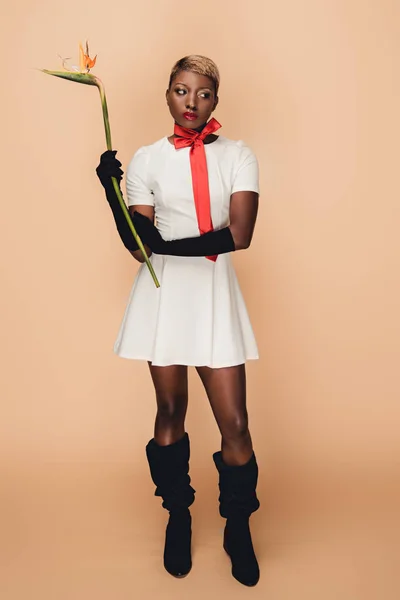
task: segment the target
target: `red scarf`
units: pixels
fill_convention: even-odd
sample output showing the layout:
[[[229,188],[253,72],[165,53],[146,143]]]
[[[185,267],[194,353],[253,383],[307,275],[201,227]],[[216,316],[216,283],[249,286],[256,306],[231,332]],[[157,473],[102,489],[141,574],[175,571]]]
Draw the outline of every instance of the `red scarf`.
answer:
[[[222,126],[216,119],[212,118],[200,133],[193,129],[185,128],[175,124],[174,131],[175,135],[180,136],[174,138],[174,145],[176,149],[190,146],[190,159],[194,199],[199,230],[201,235],[214,230],[213,229],[211,214],[208,175],[206,157],[203,140],[209,135],[213,133]],[[217,256],[207,256],[209,260],[216,261]]]

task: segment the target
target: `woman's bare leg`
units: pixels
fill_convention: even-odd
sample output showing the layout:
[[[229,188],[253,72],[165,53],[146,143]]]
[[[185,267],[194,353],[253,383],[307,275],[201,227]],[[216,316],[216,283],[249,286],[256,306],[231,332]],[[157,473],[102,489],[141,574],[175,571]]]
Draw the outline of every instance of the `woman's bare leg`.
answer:
[[[188,399],[188,387],[187,366],[177,365],[162,367],[149,365],[150,371],[156,393],[157,409],[154,431],[154,438],[157,444],[162,445],[168,445],[177,441],[182,438],[185,432],[184,426],[187,409]]]
[[[222,456],[225,463],[231,465],[243,465],[251,458],[253,451],[252,442],[248,426],[248,417],[246,403],[246,383],[245,364],[236,366],[217,369],[206,367],[197,367],[197,371],[203,383],[212,409],[222,436]]]

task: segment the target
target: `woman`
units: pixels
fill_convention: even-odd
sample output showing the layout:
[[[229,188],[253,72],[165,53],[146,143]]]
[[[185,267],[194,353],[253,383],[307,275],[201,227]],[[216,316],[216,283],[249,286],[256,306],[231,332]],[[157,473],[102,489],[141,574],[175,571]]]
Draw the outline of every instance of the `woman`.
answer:
[[[223,545],[231,560],[233,577],[245,585],[254,586],[259,580],[259,567],[254,553],[249,525],[249,516],[260,507],[256,492],[258,469],[249,431],[246,404],[245,361],[258,358],[256,342],[231,261],[229,252],[248,248],[252,238],[258,207],[258,167],[256,157],[246,145],[214,134],[221,125],[211,116],[218,103],[219,73],[214,62],[204,56],[192,55],[179,60],[172,69],[166,99],[174,124],[174,133],[138,150],[128,165],[126,186],[129,210],[138,233],[144,243],[160,282],[160,289],[155,287],[146,265],[142,265],[135,280],[114,349],[118,356],[148,361],[157,401],[154,437],[145,448],[156,495],[163,498],[162,506],[169,511],[164,550],[164,566],[169,573],[178,577],[186,575],[191,569],[191,517],[189,507],[193,503],[195,491],[190,485],[189,466],[189,437],[184,427],[188,398],[187,367],[194,366],[202,380],[222,437],[221,448],[213,457],[219,476],[220,513],[226,520]],[[121,164],[115,157],[116,151],[107,151],[102,156],[97,170],[123,243],[138,261],[143,262],[143,257],[127,224],[111,183],[111,177],[122,178]]]

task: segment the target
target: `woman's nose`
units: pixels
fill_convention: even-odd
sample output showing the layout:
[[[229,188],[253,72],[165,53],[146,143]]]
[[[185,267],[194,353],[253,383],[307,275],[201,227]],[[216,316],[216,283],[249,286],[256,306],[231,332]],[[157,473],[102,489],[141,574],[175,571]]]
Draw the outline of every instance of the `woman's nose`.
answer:
[[[195,97],[189,97],[188,95],[186,105],[187,110],[188,109],[192,109],[193,111],[196,107],[196,102]]]

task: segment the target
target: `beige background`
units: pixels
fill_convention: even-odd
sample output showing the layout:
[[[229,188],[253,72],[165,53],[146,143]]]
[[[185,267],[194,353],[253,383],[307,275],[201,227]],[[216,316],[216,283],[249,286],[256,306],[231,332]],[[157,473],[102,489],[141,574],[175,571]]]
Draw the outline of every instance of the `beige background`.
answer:
[[[0,596],[6,600],[31,598],[45,600],[112,600],[164,598],[267,598],[271,600],[394,600],[399,598],[399,417],[400,286],[398,149],[400,133],[399,109],[400,7],[396,0],[204,1],[194,4],[165,0],[102,2],[21,1],[2,5],[2,85],[1,380],[1,489]],[[198,495],[194,508],[194,569],[188,578],[178,582],[163,572],[161,557],[165,513],[154,496],[143,449],[153,430],[154,398],[146,364],[117,358],[111,351],[138,265],[122,247],[94,170],[105,145],[97,90],[45,76],[34,68],[58,68],[58,55],[77,57],[77,43],[87,37],[99,60],[95,71],[106,83],[114,146],[125,166],[136,148],[171,132],[171,120],[163,97],[172,62],[188,53],[203,53],[215,59],[223,76],[217,116],[227,137],[245,139],[260,158],[262,195],[259,219],[252,248],[233,256],[260,347],[261,360],[248,366],[250,423],[261,471],[259,493],[263,508],[251,518],[263,577],[255,590],[246,590],[231,578],[228,561],[221,549],[222,522],[217,513],[217,480],[210,454],[219,448],[219,435],[201,386],[193,374],[187,427],[192,439],[192,478]]]

